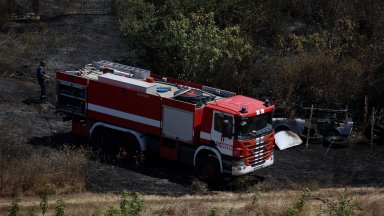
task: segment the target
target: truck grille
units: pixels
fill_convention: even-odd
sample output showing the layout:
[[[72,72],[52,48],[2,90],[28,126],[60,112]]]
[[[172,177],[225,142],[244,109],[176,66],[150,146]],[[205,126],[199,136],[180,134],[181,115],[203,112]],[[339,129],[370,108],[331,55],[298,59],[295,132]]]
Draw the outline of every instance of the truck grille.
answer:
[[[252,144],[248,142],[245,142],[244,144],[247,148],[250,155],[252,155],[247,158],[247,165],[254,167],[262,164],[269,158],[271,150],[268,150],[268,147],[270,143],[270,141],[266,142],[265,143],[263,138],[262,140],[264,141],[256,142],[256,144]]]

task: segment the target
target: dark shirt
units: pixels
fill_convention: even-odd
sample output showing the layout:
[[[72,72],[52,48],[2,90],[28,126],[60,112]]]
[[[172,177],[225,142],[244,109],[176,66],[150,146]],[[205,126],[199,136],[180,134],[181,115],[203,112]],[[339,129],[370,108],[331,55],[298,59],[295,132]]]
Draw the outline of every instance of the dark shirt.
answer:
[[[45,70],[43,66],[39,66],[37,70],[37,77],[38,81],[44,81],[45,79]]]

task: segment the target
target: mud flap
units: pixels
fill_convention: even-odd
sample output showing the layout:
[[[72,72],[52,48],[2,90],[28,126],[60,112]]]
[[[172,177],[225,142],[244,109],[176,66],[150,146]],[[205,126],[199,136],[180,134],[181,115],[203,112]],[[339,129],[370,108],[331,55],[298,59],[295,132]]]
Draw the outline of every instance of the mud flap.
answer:
[[[282,150],[299,145],[303,142],[302,141],[299,136],[291,131],[281,131],[275,134],[275,142],[279,149]]]

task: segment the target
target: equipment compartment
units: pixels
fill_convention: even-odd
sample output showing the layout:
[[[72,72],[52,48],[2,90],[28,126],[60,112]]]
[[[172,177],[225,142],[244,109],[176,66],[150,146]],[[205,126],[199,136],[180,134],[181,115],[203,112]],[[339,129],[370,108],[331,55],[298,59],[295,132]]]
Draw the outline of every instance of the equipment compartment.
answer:
[[[57,107],[58,109],[64,112],[71,113],[81,114],[81,115],[85,114],[85,110],[86,102],[85,104],[86,96],[86,87],[79,85],[62,81],[58,81],[58,87],[57,92],[58,90]]]

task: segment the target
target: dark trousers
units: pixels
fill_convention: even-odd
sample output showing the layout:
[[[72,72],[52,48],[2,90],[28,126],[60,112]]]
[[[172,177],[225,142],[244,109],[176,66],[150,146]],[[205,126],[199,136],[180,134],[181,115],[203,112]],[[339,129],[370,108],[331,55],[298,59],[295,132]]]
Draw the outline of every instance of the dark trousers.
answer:
[[[46,85],[45,80],[38,80],[41,90],[40,100],[43,102],[45,102],[46,94]]]

